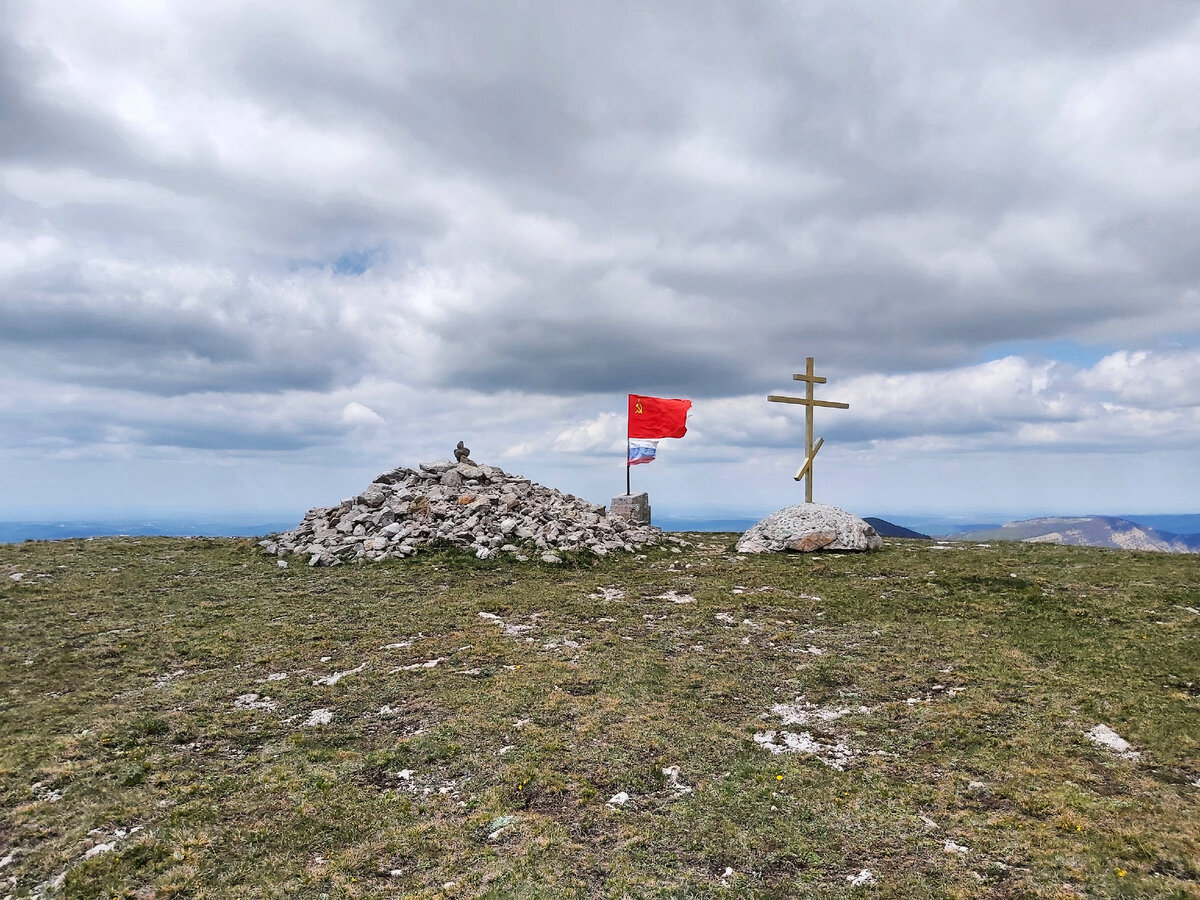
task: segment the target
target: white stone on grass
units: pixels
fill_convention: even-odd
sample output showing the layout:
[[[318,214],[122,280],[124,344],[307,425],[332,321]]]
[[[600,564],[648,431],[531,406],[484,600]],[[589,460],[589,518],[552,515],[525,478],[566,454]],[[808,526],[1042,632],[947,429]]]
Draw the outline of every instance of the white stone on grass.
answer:
[[[793,704],[777,704],[771,708],[771,712],[780,718],[783,725],[797,724],[802,725],[809,725],[814,723],[831,722],[849,715],[858,714],[870,714],[870,707],[860,706],[856,708],[831,706],[821,707],[805,701],[801,697]]]
[[[869,885],[874,883],[875,879],[873,873],[867,869],[862,869],[859,873],[846,876],[846,880],[851,887],[856,887]]]
[[[424,662],[398,667],[390,671],[389,674],[401,671],[414,671],[422,669],[431,669],[446,661],[446,658],[438,657]]]
[[[278,702],[268,697],[260,695],[256,693],[246,693],[235,698],[234,707],[241,710],[274,711],[278,706]]]
[[[680,771],[680,766],[675,765],[662,768],[662,772],[668,779],[669,786],[681,795],[688,794],[693,792],[693,788],[683,783],[679,780]]]
[[[1096,744],[1117,753],[1120,757],[1130,760],[1140,759],[1141,753],[1132,749],[1132,745],[1107,725],[1100,724],[1094,727],[1086,733],[1087,737]]]
[[[514,625],[506,623],[496,614],[487,612],[480,612],[478,617],[486,619],[500,626],[505,635],[512,637],[518,636],[526,632],[533,630],[535,626],[527,625]]]
[[[334,716],[331,710],[322,708],[312,711],[301,727],[315,727],[329,725],[333,720]]]
[[[588,596],[592,599],[600,599],[606,602],[613,602],[625,599],[625,593],[623,589],[610,587],[602,587]]]
[[[844,771],[846,767],[853,762],[858,754],[854,749],[842,743],[828,743],[817,740],[808,730],[798,733],[769,731],[753,735],[755,743],[774,754],[799,753],[814,756],[825,765],[839,771]]]
[[[330,686],[335,685],[343,678],[363,671],[367,664],[364,662],[355,668],[335,673],[331,675],[318,678],[313,681],[313,685],[325,685]]]
[[[662,599],[667,600],[675,604],[688,604],[697,602],[694,596],[687,594],[682,594],[673,590],[669,590],[661,595],[657,595],[652,599]]]

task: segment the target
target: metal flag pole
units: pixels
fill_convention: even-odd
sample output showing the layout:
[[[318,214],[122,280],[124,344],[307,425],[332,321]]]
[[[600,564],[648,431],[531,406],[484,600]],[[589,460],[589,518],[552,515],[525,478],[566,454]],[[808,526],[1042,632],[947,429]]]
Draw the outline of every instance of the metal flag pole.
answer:
[[[626,466],[627,472],[626,495],[631,494],[630,483],[630,470],[631,466],[630,461],[630,439],[628,435],[628,428],[627,430]]]

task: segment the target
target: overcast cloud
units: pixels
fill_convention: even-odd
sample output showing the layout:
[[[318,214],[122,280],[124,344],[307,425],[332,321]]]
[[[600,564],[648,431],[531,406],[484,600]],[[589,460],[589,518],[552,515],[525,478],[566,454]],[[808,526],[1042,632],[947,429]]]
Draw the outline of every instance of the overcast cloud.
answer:
[[[692,430],[636,478],[661,512],[765,512],[801,497],[790,476],[799,462],[804,411],[765,402],[767,392],[792,392],[807,355],[829,379],[819,395],[852,403],[850,411],[820,410],[816,497],[867,514],[900,511],[1200,512],[1200,131],[1200,8],[1184,2],[806,3],[524,4],[9,2],[0,6],[0,515],[184,508],[296,511],[340,499],[386,468],[444,456],[463,438],[479,458],[602,502],[623,489],[624,394],[692,397]]]

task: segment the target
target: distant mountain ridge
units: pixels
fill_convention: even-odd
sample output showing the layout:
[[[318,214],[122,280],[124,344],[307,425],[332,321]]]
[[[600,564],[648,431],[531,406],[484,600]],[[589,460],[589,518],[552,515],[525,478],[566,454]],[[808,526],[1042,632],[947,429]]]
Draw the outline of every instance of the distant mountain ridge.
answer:
[[[931,540],[931,536],[896,524],[880,518],[867,516],[863,519],[876,530],[878,534],[884,537],[888,537]]]
[[[1118,517],[1098,516],[1080,517],[1046,517],[1010,522],[999,527],[947,535],[952,540],[985,541],[1015,541],[1177,553],[1200,553],[1200,534],[1181,535],[1163,531]]]

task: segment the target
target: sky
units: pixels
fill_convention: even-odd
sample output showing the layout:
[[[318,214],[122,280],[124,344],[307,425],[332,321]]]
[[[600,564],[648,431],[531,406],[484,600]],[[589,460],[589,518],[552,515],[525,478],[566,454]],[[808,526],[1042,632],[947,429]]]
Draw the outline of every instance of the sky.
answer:
[[[631,473],[658,515],[758,515],[802,501],[803,408],[766,402],[766,394],[803,391],[791,377],[815,356],[819,398],[850,403],[849,410],[817,409],[813,498],[866,516],[903,512],[965,516],[1200,511],[1200,6],[1176,0],[846,2],[464,3],[0,2],[0,518],[214,511],[292,515],[354,495],[382,471],[445,457],[463,439],[477,459],[603,504],[624,491],[626,394],[693,399],[687,437],[661,442],[657,461]]]

